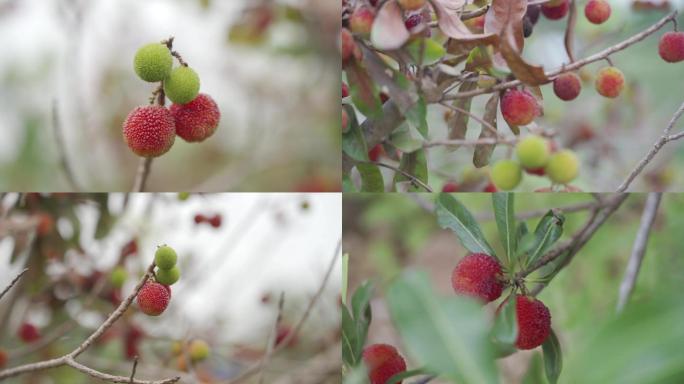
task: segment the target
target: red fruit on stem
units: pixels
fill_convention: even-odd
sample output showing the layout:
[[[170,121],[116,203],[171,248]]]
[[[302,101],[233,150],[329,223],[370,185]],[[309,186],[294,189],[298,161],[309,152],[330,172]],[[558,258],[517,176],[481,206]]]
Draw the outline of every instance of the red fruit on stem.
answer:
[[[501,111],[504,118],[510,125],[518,126],[530,124],[535,118],[539,116],[540,112],[539,104],[534,96],[526,90],[511,89],[504,94],[500,101]]]
[[[406,364],[403,358],[393,346],[386,344],[372,344],[363,349],[362,358],[368,370],[368,373],[371,384],[384,384],[393,376],[399,373],[406,371]],[[400,380],[398,384],[403,383]]]
[[[565,101],[569,101],[574,99],[580,94],[581,90],[581,83],[580,78],[576,74],[571,72],[567,72],[560,75],[553,81],[553,89],[556,96]]]
[[[1,349],[0,350],[0,369],[3,369],[5,366],[7,362],[8,358],[8,356],[5,350]]]
[[[659,54],[661,58],[667,62],[674,63],[684,61],[684,32],[666,32],[661,38],[659,42]]]
[[[195,99],[186,104],[173,104],[170,109],[171,114],[174,118],[177,135],[188,142],[199,142],[203,141],[212,135],[217,129],[220,119],[220,112],[216,103],[208,94],[200,93]]]
[[[39,329],[34,325],[26,322],[21,324],[18,334],[20,339],[25,342],[29,343],[37,341],[41,337]]]
[[[542,14],[547,18],[551,20],[558,20],[563,18],[568,13],[569,9],[569,0],[563,0],[556,5],[554,2],[546,3],[542,4],[541,9]]]
[[[161,284],[151,281],[146,282],[140,291],[137,297],[137,303],[142,312],[151,316],[157,316],[164,312],[168,305],[170,300],[170,289]]]
[[[204,215],[200,214],[196,214],[194,217],[194,222],[197,224],[199,224],[207,220],[207,219]]]
[[[548,336],[551,328],[551,316],[547,307],[540,301],[534,298],[521,295],[516,295],[516,308],[518,327],[518,337],[516,341],[516,347],[520,349],[532,349],[541,345]]]
[[[612,66],[601,68],[597,74],[595,81],[595,87],[598,93],[607,98],[615,98],[619,96],[623,89],[625,80],[622,72],[618,69]]]
[[[375,16],[374,12],[368,7],[363,4],[355,9],[350,18],[350,28],[353,33],[366,37],[370,35],[374,20]]]
[[[539,167],[541,168],[528,169],[524,169],[526,173],[535,175],[540,176],[545,176],[545,167]]]
[[[492,193],[498,192],[498,190],[494,184],[490,182],[485,186],[483,192]]]
[[[342,98],[345,98],[349,96],[349,88],[347,84],[343,82],[342,83],[341,92]]]
[[[221,227],[222,221],[222,216],[217,214],[218,215],[215,215],[208,220],[210,225],[215,228],[217,228]]]
[[[454,182],[448,182],[444,184],[441,191],[447,193],[458,192],[459,188],[458,189],[458,184]]]
[[[501,294],[505,285],[500,279],[502,272],[500,262],[490,255],[479,253],[468,255],[459,261],[452,273],[452,286],[456,293],[481,299],[486,303],[497,299]]]
[[[611,14],[611,6],[607,1],[603,0],[589,0],[585,7],[585,16],[591,23],[596,24],[601,24],[609,18]]]
[[[142,157],[159,157],[171,149],[175,139],[175,124],[172,116],[168,109],[161,106],[153,105],[151,106],[144,106],[135,108],[128,116],[125,121],[123,127],[123,133],[126,143],[133,152]]]
[[[368,153],[369,160],[376,163],[384,152],[384,150],[381,144],[376,144]]]

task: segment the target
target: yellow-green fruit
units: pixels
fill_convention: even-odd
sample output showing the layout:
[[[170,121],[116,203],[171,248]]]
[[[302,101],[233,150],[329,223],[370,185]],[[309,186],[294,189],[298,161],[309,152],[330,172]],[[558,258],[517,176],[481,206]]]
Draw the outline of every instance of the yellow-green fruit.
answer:
[[[492,167],[490,176],[492,181],[498,189],[506,191],[514,189],[520,182],[522,177],[522,171],[519,163],[512,160],[503,160],[498,162]]]
[[[161,81],[167,77],[171,72],[173,61],[172,55],[167,47],[160,43],[151,43],[140,48],[136,53],[134,59],[134,68],[137,75],[143,80],[149,82],[156,82]]]
[[[195,99],[199,93],[200,85],[200,80],[196,72],[192,69],[182,65],[181,67],[174,69],[168,77],[164,79],[164,91],[167,97],[173,102],[177,104],[186,104]]]
[[[203,340],[193,340],[190,345],[189,349],[191,358],[193,362],[201,361],[205,359],[209,356],[210,350],[209,345]]]
[[[156,272],[156,280],[161,284],[169,286],[173,284],[179,280],[180,274],[179,268],[176,266],[170,269],[158,269]]]
[[[166,245],[161,245],[163,246],[159,246],[155,254],[155,262],[156,266],[163,270],[168,270],[173,268],[176,264],[177,259],[177,255],[174,249]]]
[[[544,167],[547,163],[549,159],[550,153],[548,142],[541,137],[533,135],[526,137],[520,141],[518,143],[516,147],[516,154],[522,166],[527,169],[534,169]]]
[[[112,285],[113,286],[117,288],[121,288],[125,282],[127,278],[127,272],[125,268],[121,266],[116,266],[118,267],[114,268],[110,274],[110,281]]]
[[[577,177],[579,169],[579,161],[576,155],[571,150],[563,150],[552,155],[545,169],[547,175],[554,183],[563,184],[569,183]]]
[[[180,341],[174,341],[171,346],[171,351],[174,356],[180,355],[183,351],[183,343]]]

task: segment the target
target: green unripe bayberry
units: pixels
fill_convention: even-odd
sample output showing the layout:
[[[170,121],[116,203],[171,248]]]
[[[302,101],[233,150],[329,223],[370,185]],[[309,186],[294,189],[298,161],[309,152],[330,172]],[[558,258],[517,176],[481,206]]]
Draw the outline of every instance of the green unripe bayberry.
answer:
[[[503,160],[496,163],[491,170],[491,179],[492,181],[498,189],[506,191],[514,189],[520,183],[522,176],[522,171],[519,163],[512,160]]]
[[[173,268],[169,269],[158,269],[156,272],[156,280],[161,284],[169,286],[177,282],[180,276],[180,272],[178,267],[174,266]]]
[[[174,249],[166,245],[161,245],[157,250],[155,254],[155,262],[156,266],[163,270],[168,270],[173,268],[176,264],[177,259],[177,255]]]
[[[577,177],[579,169],[579,161],[576,155],[571,150],[563,150],[552,155],[545,169],[548,176],[554,183],[563,184],[569,183]]]
[[[167,97],[173,102],[177,104],[186,104],[195,99],[199,93],[200,85],[200,79],[196,72],[192,69],[182,65],[181,67],[174,69],[168,77],[164,81],[164,91]]]
[[[161,81],[170,75],[173,63],[173,59],[169,50],[165,45],[158,43],[151,43],[140,48],[136,53],[134,60],[134,68],[137,75],[143,80],[149,82],[156,82]]]
[[[112,285],[116,288],[121,288],[125,282],[128,276],[127,272],[125,268],[121,266],[118,266],[112,270],[110,274],[110,281]]]
[[[190,355],[191,359],[195,362],[205,360],[209,356],[210,352],[210,347],[206,341],[200,339],[196,339],[191,342],[189,348]]]
[[[516,147],[516,154],[522,166],[527,169],[534,169],[543,167],[547,164],[550,154],[549,146],[546,140],[538,136],[532,135],[526,137],[520,141],[518,143]]]

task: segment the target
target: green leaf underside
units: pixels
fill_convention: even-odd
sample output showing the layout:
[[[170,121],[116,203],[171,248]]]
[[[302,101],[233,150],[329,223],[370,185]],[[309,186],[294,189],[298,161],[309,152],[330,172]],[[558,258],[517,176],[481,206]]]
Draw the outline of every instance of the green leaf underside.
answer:
[[[479,226],[472,215],[463,204],[459,202],[456,198],[448,194],[442,193],[438,197],[436,203],[436,208],[437,220],[440,227],[454,231],[464,248],[473,253],[484,253],[490,255],[495,255],[493,249],[487,242]]]

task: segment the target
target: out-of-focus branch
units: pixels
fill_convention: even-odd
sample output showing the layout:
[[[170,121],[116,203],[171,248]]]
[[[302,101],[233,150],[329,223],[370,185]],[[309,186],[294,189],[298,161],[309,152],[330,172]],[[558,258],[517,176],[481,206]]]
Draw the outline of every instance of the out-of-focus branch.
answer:
[[[574,36],[575,28],[577,20],[577,8],[575,0],[570,0],[569,8],[569,12],[566,30],[564,40],[566,50],[570,63],[575,62],[574,51]]]
[[[0,291],[0,300],[18,281],[28,270],[28,268],[26,268],[20,272],[10,283],[1,293]]]
[[[631,255],[622,281],[619,290],[619,296],[616,310],[618,313],[622,312],[633,290],[645,252],[651,230],[656,217],[659,205],[662,197],[662,193],[651,192],[648,195],[641,219],[640,226],[636,235]]]

